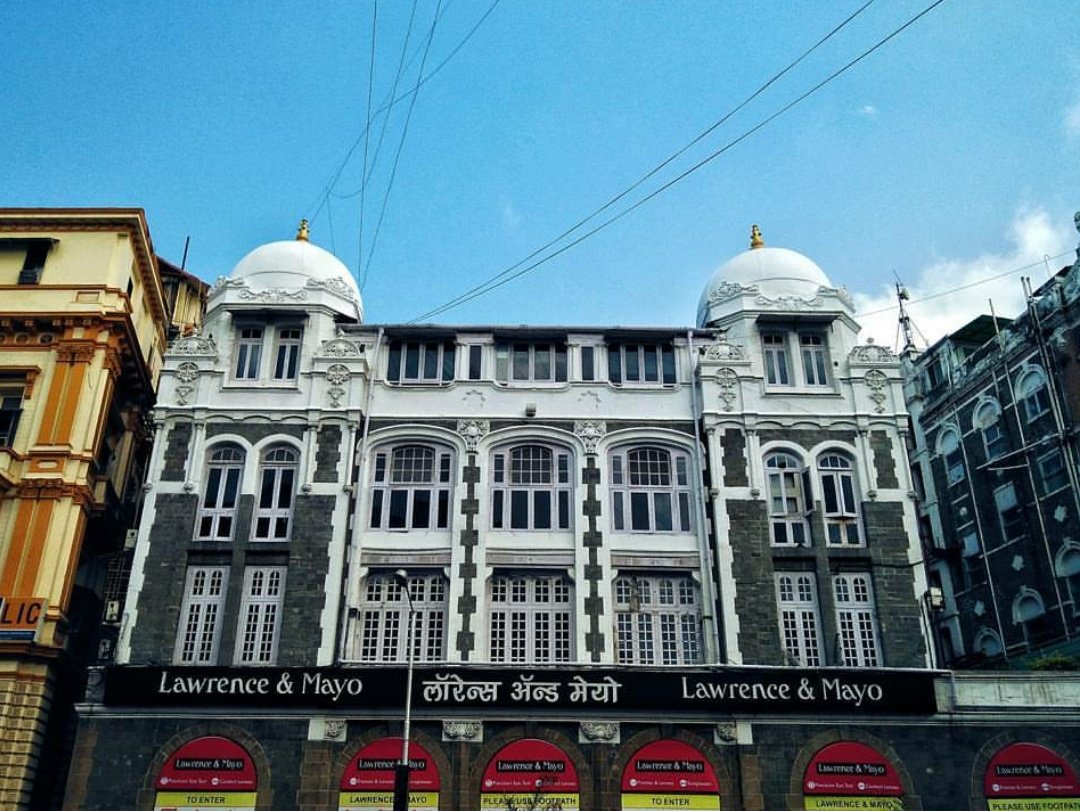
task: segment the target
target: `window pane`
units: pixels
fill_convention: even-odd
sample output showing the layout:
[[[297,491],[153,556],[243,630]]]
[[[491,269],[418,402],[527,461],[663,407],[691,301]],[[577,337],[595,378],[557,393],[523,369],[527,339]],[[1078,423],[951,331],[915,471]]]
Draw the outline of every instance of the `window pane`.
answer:
[[[560,346],[555,349],[555,378],[556,382],[565,382],[567,379],[567,350],[565,346]]]
[[[551,529],[551,496],[550,492],[538,491],[534,491],[533,495],[534,503],[534,528],[539,529]]]
[[[594,380],[594,351],[593,347],[581,347],[581,354],[582,371],[581,372],[582,380],[586,381],[590,381]]]
[[[513,378],[516,380],[529,380],[529,345],[515,345],[513,353]]]
[[[565,491],[558,492],[559,514],[559,529],[568,529],[570,525],[569,518],[569,493]]]
[[[648,493],[635,492],[630,494],[631,508],[631,529],[639,531],[647,531],[651,529],[649,519],[649,497]]]
[[[620,351],[617,346],[610,346],[608,349],[608,367],[609,381],[613,383],[617,384],[622,382]]]
[[[269,508],[273,506],[275,485],[275,471],[271,470],[264,470],[263,473],[259,504],[260,508]]]
[[[620,531],[624,529],[623,502],[623,493],[616,491],[613,495],[613,519],[615,529]]]
[[[672,531],[671,495],[668,493],[654,493],[653,497],[655,517],[655,530],[660,531]]]
[[[430,524],[430,507],[431,491],[424,489],[422,490],[415,490],[413,494],[413,505],[412,528],[428,528]]]
[[[419,378],[420,349],[418,343],[411,342],[406,345],[405,368],[404,378],[407,380],[415,380]]]
[[[509,357],[509,347],[505,344],[498,344],[496,348],[496,378],[501,381],[505,381],[508,379]]]
[[[390,496],[389,527],[395,529],[402,529],[406,527],[407,511],[408,491],[402,490],[392,490]]]
[[[438,493],[438,503],[437,528],[442,529],[446,529],[449,525],[448,521],[449,509],[449,492],[441,489]]]
[[[662,349],[663,377],[663,383],[672,385],[676,382],[675,367],[675,361],[673,348],[665,345]]]
[[[482,350],[482,346],[471,346],[469,354],[469,380],[477,380],[481,379],[481,370]]]
[[[387,379],[392,382],[397,382],[400,377],[401,351],[401,347],[400,343],[394,342],[390,347],[388,358]]]
[[[548,381],[552,379],[551,368],[551,347],[547,344],[538,344],[534,346],[534,379],[540,381]]]
[[[625,361],[626,380],[629,382],[640,380],[639,347],[633,344],[624,346],[623,350]]]
[[[370,523],[371,527],[376,528],[380,526],[382,521],[382,512],[383,490],[375,490],[372,494],[372,506]]]
[[[438,345],[429,343],[422,345],[424,352],[424,365],[423,380],[434,380],[438,378],[439,372],[439,367],[438,363],[439,359]]]
[[[657,358],[657,352],[655,347],[647,346],[644,349],[644,372],[643,376],[644,380],[655,382],[659,380]]]
[[[450,381],[454,379],[455,351],[455,346],[451,344],[443,346],[442,371],[442,381]]]
[[[223,508],[230,509],[235,507],[239,484],[241,470],[237,468],[229,468],[226,473],[225,490],[221,505]]]
[[[833,475],[824,475],[821,480],[824,504],[824,508],[827,513],[835,514],[838,510],[837,496],[836,491],[836,483]]]
[[[524,490],[511,491],[511,529],[528,529],[528,491]]]
[[[678,493],[680,516],[680,529],[686,533],[691,530],[689,501],[689,497],[687,493]]]
[[[492,527],[496,529],[503,529],[503,515],[504,493],[502,490],[495,490],[492,495]]]

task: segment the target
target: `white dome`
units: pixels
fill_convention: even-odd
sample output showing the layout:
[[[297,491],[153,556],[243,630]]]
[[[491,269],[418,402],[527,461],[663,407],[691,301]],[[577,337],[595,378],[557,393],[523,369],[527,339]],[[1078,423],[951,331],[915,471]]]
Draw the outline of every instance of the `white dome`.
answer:
[[[712,275],[703,292],[699,307],[699,324],[704,325],[713,319],[717,305],[742,293],[750,293],[773,300],[792,299],[812,300],[822,287],[831,288],[832,284],[822,269],[805,255],[789,249],[763,246],[747,250],[721,265]]]
[[[244,283],[254,292],[277,290],[298,290],[309,286],[309,282],[313,282],[354,303],[343,314],[362,319],[362,304],[358,285],[346,265],[331,253],[301,238],[265,244],[246,254],[234,268],[229,277],[230,281]]]

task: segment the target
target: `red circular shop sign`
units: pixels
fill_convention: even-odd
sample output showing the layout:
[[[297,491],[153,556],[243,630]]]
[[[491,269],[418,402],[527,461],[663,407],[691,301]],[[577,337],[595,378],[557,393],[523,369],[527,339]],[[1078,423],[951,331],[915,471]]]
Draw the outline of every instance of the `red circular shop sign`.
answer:
[[[392,790],[394,786],[394,769],[402,755],[402,737],[379,739],[362,748],[350,761],[343,774],[340,787],[342,791],[383,791]],[[409,788],[415,791],[439,791],[441,778],[429,752],[419,744],[410,740],[409,749],[410,777]]]
[[[706,793],[715,794],[720,790],[719,782],[711,764],[696,748],[680,741],[670,740],[659,740],[642,747],[633,755],[623,772],[621,788],[623,792]]]
[[[156,782],[157,788],[167,791],[190,791],[211,792],[234,791],[254,791],[257,787],[256,771],[250,756],[244,748],[230,739],[218,736],[206,736],[186,743],[169,756],[159,773]]]
[[[903,795],[900,778],[894,767],[888,759],[871,747],[854,741],[841,741],[826,746],[817,752],[810,761],[804,774],[803,787],[804,795],[898,797]]]
[[[483,776],[481,788],[482,793],[576,793],[580,790],[576,770],[566,754],[556,745],[540,739],[522,739],[509,744],[498,752],[487,765]]]
[[[986,798],[1026,798],[1053,797],[1080,798],[1080,782],[1072,768],[1061,756],[1044,746],[1029,742],[1018,742],[1009,745],[998,751],[991,759],[984,776],[984,792]]]

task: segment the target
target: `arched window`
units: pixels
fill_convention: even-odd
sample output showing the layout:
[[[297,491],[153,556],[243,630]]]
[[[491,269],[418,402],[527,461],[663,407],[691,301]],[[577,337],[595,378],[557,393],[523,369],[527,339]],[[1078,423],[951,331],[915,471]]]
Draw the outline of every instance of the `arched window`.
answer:
[[[852,462],[845,456],[830,452],[819,457],[818,464],[822,494],[823,510],[827,540],[830,546],[857,546],[862,544],[860,532],[858,505]]]
[[[572,589],[570,579],[564,574],[514,574],[493,576],[491,581],[490,623],[489,632],[490,662],[495,663],[516,663],[529,664],[572,661],[573,655],[572,616],[573,610]]]
[[[699,591],[692,578],[685,574],[655,576],[619,576],[615,582],[616,656],[619,664],[657,664],[670,665],[693,664],[701,662],[701,613]]]
[[[408,639],[409,597],[415,612],[412,633],[414,662],[437,662],[445,660],[446,629],[446,615],[448,603],[447,577],[437,573],[410,574],[407,579],[408,599],[401,581],[391,574],[378,573],[368,576],[358,623],[354,628],[353,637],[354,656],[364,662],[379,662],[400,663],[408,659]]]
[[[1016,391],[1017,400],[1022,404],[1025,416],[1028,421],[1033,420],[1047,412],[1050,408],[1049,395],[1046,384],[1046,376],[1040,368],[1031,368],[1022,374],[1017,382]]]
[[[966,474],[962,450],[960,446],[959,434],[954,428],[948,427],[940,433],[938,443],[938,450],[944,460],[947,481],[950,486],[958,483],[964,480]]]
[[[448,529],[450,520],[451,465],[452,454],[448,449],[415,444],[379,448],[374,455],[373,487],[370,520],[370,528],[396,530],[419,529]]]
[[[233,532],[235,516],[245,457],[244,451],[235,444],[223,444],[214,447],[210,454],[203,497],[196,522],[196,540],[230,540]]]
[[[262,456],[258,499],[253,520],[253,537],[257,540],[288,541],[290,536],[296,478],[300,455],[295,449],[281,444],[267,450]]]
[[[1029,645],[1043,641],[1048,632],[1045,614],[1045,605],[1041,596],[1036,590],[1022,586],[1012,604],[1012,618],[1014,623],[1020,625],[1024,633],[1025,640]]]
[[[988,628],[982,627],[975,636],[974,645],[975,652],[979,653],[988,658],[999,656],[1003,651],[1003,646],[1000,636],[994,631]]]
[[[1008,439],[1000,419],[1001,411],[997,403],[992,401],[986,401],[976,408],[974,416],[974,427],[981,431],[986,452],[987,458],[992,460],[1002,455],[1008,451]]]
[[[690,503],[689,458],[687,453],[659,447],[630,447],[615,450],[611,458],[611,483],[613,494],[613,522],[615,531],[650,532],[690,532],[692,528]]]
[[[1080,546],[1068,545],[1060,550],[1055,561],[1055,571],[1058,576],[1065,579],[1067,591],[1072,603],[1072,610],[1074,615],[1080,615]]]
[[[814,573],[793,572],[776,574],[777,597],[781,639],[785,653],[801,666],[816,667],[821,665],[820,627],[816,580]]]
[[[836,618],[839,645],[838,664],[844,666],[876,667],[881,663],[880,659],[874,598],[869,574],[841,574],[833,577]]]
[[[493,529],[530,530],[570,529],[571,513],[571,457],[569,451],[536,444],[527,444],[497,450],[492,456],[492,513],[491,524]]]
[[[807,508],[806,493],[807,489],[806,472],[801,461],[791,453],[777,452],[766,457],[765,465],[772,543],[776,545],[809,545],[810,537],[806,518]]]

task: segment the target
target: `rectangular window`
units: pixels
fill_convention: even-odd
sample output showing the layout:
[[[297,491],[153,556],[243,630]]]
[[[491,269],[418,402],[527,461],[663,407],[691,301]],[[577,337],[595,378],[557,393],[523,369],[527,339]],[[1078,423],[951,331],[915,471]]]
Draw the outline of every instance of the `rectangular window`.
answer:
[[[482,357],[483,347],[478,345],[469,346],[469,361],[468,380],[480,380],[482,375]]]
[[[674,350],[672,344],[644,344],[627,343],[623,344],[610,344],[608,348],[608,367],[609,381],[615,385],[632,384],[653,384],[674,385],[676,381],[676,372]]]
[[[701,661],[701,621],[697,587],[688,575],[674,574],[665,576],[621,576],[615,582],[615,626],[617,663],[622,664],[652,664],[675,665],[695,664]]]
[[[801,333],[799,337],[803,366],[804,384],[808,386],[825,386],[829,385],[827,374],[828,356],[824,336],[816,333]]]
[[[403,445],[392,449],[380,450],[375,454],[370,523],[372,529],[404,530],[409,529],[448,529],[451,468],[450,452],[421,445]]]
[[[455,345],[451,342],[392,341],[389,346],[388,355],[387,380],[391,382],[432,384],[454,380]]]
[[[590,346],[583,346],[581,349],[581,379],[584,381],[592,381],[595,379],[594,358],[594,348]]]
[[[17,388],[3,385],[0,389],[0,447],[9,447],[13,446],[20,417],[23,395],[23,390],[21,386]]]
[[[999,517],[1003,541],[1007,542],[1023,536],[1025,528],[1023,511],[1018,501],[1016,490],[1014,485],[1010,483],[994,490],[994,498]]]
[[[500,343],[496,345],[496,379],[502,382],[565,382],[567,378],[567,350],[565,344],[544,342],[542,343]]]
[[[833,580],[838,638],[838,666],[875,667],[881,665],[873,597],[869,574],[846,574],[834,576]]]
[[[570,580],[565,576],[496,575],[491,582],[491,611],[489,621],[490,662],[495,663],[527,664],[571,661],[573,655],[571,614],[572,608]]]
[[[280,328],[277,333],[277,343],[273,379],[278,380],[296,380],[298,375],[299,359],[302,340],[302,330],[298,328]]]
[[[762,340],[766,382],[770,386],[787,386],[793,384],[789,369],[786,341],[786,335],[782,333],[762,333]]]
[[[228,566],[212,567],[189,567],[187,571],[184,597],[181,609],[174,656],[175,663],[199,665],[216,664],[220,634],[221,616],[224,610],[228,572]]]
[[[494,453],[492,460],[492,529],[534,530],[569,529],[570,507],[569,453],[537,445],[523,445]]]
[[[236,356],[235,379],[257,379],[259,375],[261,358],[261,351],[263,339],[263,330],[259,328],[242,328],[238,332]]]
[[[784,651],[798,665],[806,667],[816,667],[821,665],[820,626],[815,575],[807,573],[784,573],[776,575],[776,587],[781,640]]]
[[[364,662],[402,663],[408,658],[408,641],[409,603],[399,580],[391,575],[373,574],[368,579],[358,621],[354,626],[351,638],[355,657]],[[412,635],[414,660],[418,662],[439,662],[445,659],[445,624],[448,599],[445,578],[440,575],[410,574],[408,578],[408,589],[414,610]]]
[[[1056,449],[1038,457],[1037,462],[1041,495],[1046,495],[1065,487],[1068,483],[1068,477],[1063,456],[1060,450]]]
[[[239,665],[271,665],[276,659],[286,567],[278,566],[258,566],[245,569],[244,586],[237,636],[235,662]]]
[[[38,284],[42,275],[48,254],[55,240],[51,239],[32,239],[26,240],[26,254],[24,258],[24,262],[17,281],[18,285],[29,285]]]

